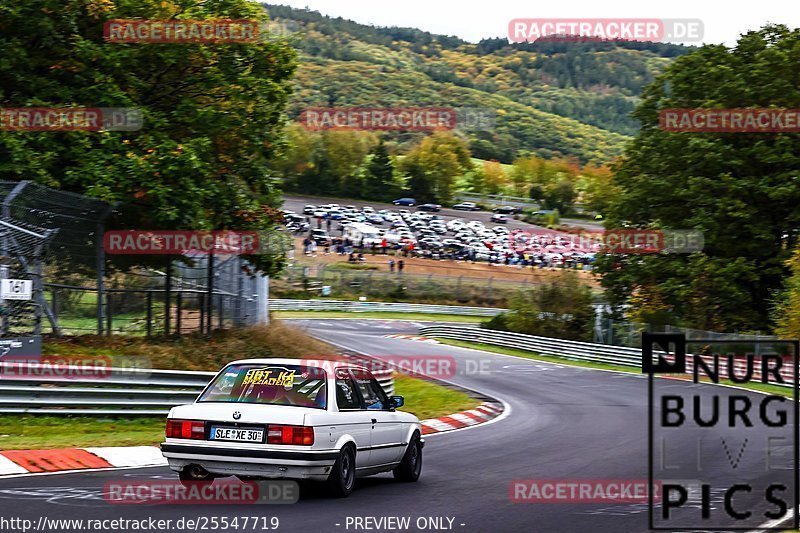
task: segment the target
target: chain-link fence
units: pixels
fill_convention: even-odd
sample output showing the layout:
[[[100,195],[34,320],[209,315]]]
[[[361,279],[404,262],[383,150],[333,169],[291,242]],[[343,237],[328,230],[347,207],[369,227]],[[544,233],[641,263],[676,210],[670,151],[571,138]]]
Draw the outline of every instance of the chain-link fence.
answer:
[[[129,262],[120,268],[106,257],[103,241],[106,223],[114,213],[114,206],[82,195],[56,190],[26,181],[0,183],[0,279],[32,280],[31,299],[4,300],[0,309],[0,337],[51,334],[176,334],[254,324],[266,319],[267,285],[266,278],[251,274],[244,259],[230,255],[164,256],[163,268],[139,267]]]

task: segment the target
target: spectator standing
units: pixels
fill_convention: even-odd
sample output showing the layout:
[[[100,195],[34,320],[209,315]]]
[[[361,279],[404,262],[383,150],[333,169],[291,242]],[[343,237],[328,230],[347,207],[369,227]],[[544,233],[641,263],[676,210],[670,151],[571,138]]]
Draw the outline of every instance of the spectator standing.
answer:
[[[390,273],[394,273],[395,267],[395,261],[392,259],[391,258],[388,262]]]
[[[404,260],[400,259],[397,264],[398,272],[400,274],[402,274],[404,270],[404,266],[405,266]]]

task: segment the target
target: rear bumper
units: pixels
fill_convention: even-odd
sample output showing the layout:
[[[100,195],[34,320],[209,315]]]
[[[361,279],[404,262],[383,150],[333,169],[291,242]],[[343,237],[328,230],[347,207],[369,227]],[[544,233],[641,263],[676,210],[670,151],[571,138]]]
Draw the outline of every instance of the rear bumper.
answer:
[[[318,451],[286,451],[243,449],[223,447],[162,443],[161,449],[172,470],[179,471],[191,464],[198,464],[213,474],[228,475],[254,476],[277,479],[303,479],[326,480],[338,456],[338,452],[334,450]]]

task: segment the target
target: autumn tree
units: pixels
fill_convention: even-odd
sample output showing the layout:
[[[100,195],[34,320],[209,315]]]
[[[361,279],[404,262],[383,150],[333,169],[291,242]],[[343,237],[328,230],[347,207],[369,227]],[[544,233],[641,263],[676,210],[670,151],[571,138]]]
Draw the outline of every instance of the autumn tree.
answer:
[[[38,132],[0,131],[0,180],[29,180],[60,189],[89,195],[110,202],[121,202],[119,224],[137,229],[270,229],[275,223],[274,213],[264,206],[280,206],[280,195],[268,166],[282,135],[282,115],[291,91],[289,80],[294,73],[296,53],[287,41],[274,39],[244,44],[116,44],[103,41],[103,24],[110,19],[252,19],[266,22],[266,13],[259,3],[247,0],[200,2],[184,0],[24,0],[0,4],[0,104],[4,107],[135,107],[143,112],[144,124],[139,132],[108,131]],[[280,266],[280,256],[252,258],[262,270],[273,271]]]
[[[452,200],[456,178],[471,170],[473,165],[469,151],[465,142],[451,133],[447,132],[437,132],[425,138],[420,144],[413,148],[403,160],[401,168],[408,178],[406,188],[418,201],[427,201],[448,202]]]
[[[607,211],[606,225],[700,230],[704,235],[704,251],[687,255],[661,254],[646,256],[606,256],[596,263],[608,298],[619,308],[629,305],[635,293],[652,294],[684,326],[725,331],[770,329],[774,295],[783,287],[788,271],[786,262],[797,245],[800,222],[800,141],[797,133],[702,133],[666,132],[659,127],[659,113],[666,108],[718,108],[769,107],[793,109],[800,107],[800,94],[797,90],[796,67],[800,59],[800,31],[772,25],[742,35],[732,49],[723,45],[707,45],[675,60],[646,92],[635,114],[643,129],[630,146],[623,161],[616,167],[614,180],[621,192]]]

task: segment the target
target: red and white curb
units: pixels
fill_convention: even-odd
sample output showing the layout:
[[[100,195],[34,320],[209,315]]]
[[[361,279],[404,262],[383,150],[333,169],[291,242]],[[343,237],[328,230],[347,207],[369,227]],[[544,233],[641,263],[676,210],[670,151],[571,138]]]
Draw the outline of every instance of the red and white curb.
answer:
[[[404,334],[388,334],[383,337],[387,338],[406,340],[410,340],[429,343],[434,344],[441,344],[437,340],[421,336]]]
[[[493,402],[485,402],[474,409],[444,416],[432,419],[427,419],[421,421],[423,435],[427,435],[456,430],[485,423],[503,414],[504,408],[502,404]]]
[[[149,446],[136,446],[132,447],[110,447],[76,448],[41,450],[22,450],[0,451],[0,476],[34,473],[41,473],[74,470],[141,467],[166,465],[167,461],[162,455],[159,447]]]

